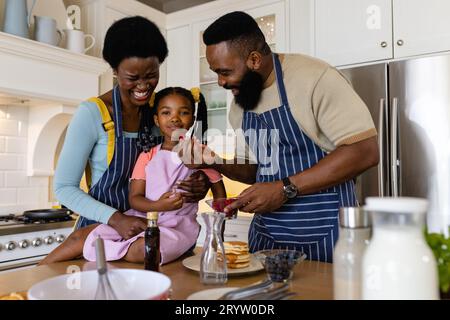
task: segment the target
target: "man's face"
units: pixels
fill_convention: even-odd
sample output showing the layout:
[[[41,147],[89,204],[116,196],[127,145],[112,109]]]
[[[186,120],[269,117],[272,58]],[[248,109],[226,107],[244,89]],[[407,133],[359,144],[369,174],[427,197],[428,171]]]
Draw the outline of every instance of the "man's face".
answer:
[[[260,99],[264,81],[259,73],[250,69],[248,65],[249,62],[235,49],[228,46],[226,42],[222,42],[217,44],[207,46],[206,51],[206,57],[211,69],[218,75],[218,85],[226,89],[231,90],[235,98],[236,103],[246,110],[251,110],[256,107]]]

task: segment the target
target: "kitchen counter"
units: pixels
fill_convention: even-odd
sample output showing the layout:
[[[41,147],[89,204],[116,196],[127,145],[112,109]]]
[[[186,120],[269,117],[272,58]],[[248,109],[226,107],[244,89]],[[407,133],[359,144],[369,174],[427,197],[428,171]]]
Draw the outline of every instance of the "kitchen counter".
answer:
[[[291,290],[298,293],[297,299],[307,300],[309,299],[313,300],[320,299],[324,300],[333,298],[333,291],[332,264],[319,262],[303,261],[295,267]],[[89,262],[85,260],[74,260],[65,262],[58,263],[10,272],[5,274],[0,274],[0,296],[8,294],[12,292],[26,292],[30,287],[36,283],[49,278],[66,273],[69,266],[77,266],[83,271],[92,270],[96,268],[95,262]],[[182,264],[181,259],[161,267],[161,272],[171,278],[173,291],[171,299],[178,300],[186,299],[192,293],[207,289],[215,288],[217,286],[207,286],[200,283],[198,273],[185,268]],[[259,281],[265,279],[265,272],[263,271],[246,276],[234,277],[229,277],[227,283],[223,286],[232,287],[243,287]],[[122,268],[143,269],[143,264],[134,264],[121,261],[109,263],[110,268]],[[196,252],[200,253],[200,248],[196,248]]]

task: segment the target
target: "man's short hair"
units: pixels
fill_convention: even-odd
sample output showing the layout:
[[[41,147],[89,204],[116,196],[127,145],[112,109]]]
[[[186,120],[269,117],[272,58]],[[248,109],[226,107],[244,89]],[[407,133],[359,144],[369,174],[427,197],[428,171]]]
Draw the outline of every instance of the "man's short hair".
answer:
[[[112,24],[108,30],[105,37],[103,51],[103,57],[110,65],[113,69],[117,68],[124,58],[137,57],[141,58],[156,57],[161,64],[167,58],[168,50],[166,42],[158,27],[152,21],[140,16],[134,16],[121,19]]]
[[[256,22],[251,16],[244,12],[236,11],[227,14],[219,18],[210,25],[203,33],[203,40],[206,45],[214,45],[225,41],[238,50],[245,57],[253,51],[258,51],[265,55],[271,52],[267,44],[263,33]]]

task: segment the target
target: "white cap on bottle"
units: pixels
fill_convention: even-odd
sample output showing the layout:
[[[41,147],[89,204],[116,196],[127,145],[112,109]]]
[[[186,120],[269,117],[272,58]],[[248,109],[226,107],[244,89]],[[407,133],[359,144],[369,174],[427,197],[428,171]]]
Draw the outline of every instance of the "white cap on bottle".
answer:
[[[367,200],[363,210],[370,211],[390,212],[403,213],[425,213],[428,208],[428,200],[422,198],[402,197],[369,197],[365,199]]]

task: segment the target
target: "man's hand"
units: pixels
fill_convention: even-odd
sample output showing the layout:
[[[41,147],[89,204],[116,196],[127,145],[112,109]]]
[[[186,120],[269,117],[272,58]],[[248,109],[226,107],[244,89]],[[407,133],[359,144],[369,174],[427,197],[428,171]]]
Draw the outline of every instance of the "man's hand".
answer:
[[[224,210],[226,213],[232,210],[237,209],[245,212],[256,213],[269,213],[281,207],[286,200],[283,190],[283,183],[280,181],[274,181],[276,182],[257,183],[246,189],[239,195],[238,200],[227,206]]]
[[[178,183],[177,187],[182,190],[187,191],[181,193],[182,196],[185,202],[189,202],[194,203],[199,201],[203,199],[206,195],[211,186],[209,179],[203,171],[195,171],[191,176],[184,180]]]
[[[217,161],[217,156],[208,146],[204,145],[196,138],[192,138],[181,142],[176,146],[174,150],[178,153],[178,155],[185,165],[191,169],[196,169],[205,168],[211,165]]]
[[[122,213],[117,211],[109,218],[108,224],[112,227],[118,232],[121,237],[127,240],[133,237],[142,232],[147,228],[147,224],[146,219],[132,216],[128,216]]]

